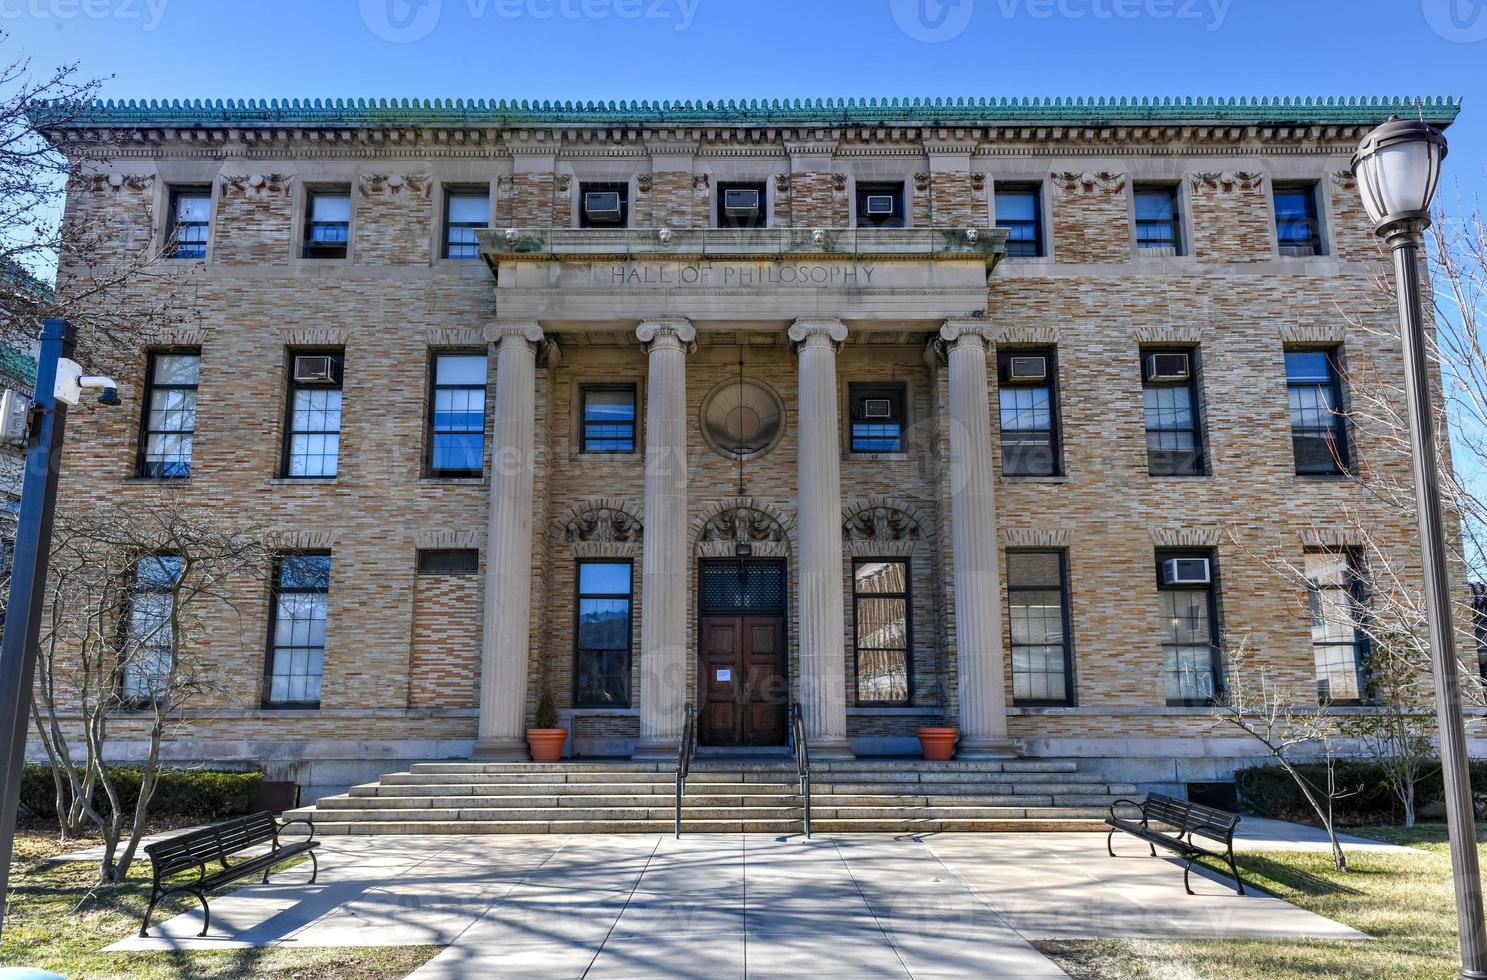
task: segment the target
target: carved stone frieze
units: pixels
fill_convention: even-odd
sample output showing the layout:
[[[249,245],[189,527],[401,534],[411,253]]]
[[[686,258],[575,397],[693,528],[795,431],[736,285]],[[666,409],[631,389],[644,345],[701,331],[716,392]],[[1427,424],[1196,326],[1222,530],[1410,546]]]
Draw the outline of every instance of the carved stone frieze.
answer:
[[[765,512],[746,507],[738,507],[713,516],[705,523],[700,536],[702,542],[769,543],[783,543],[786,539],[784,530],[776,520]]]
[[[431,175],[424,174],[402,175],[363,174],[358,176],[358,190],[363,197],[384,196],[404,196],[426,198],[430,196],[433,180]]]
[[[885,505],[862,510],[848,517],[843,524],[843,538],[848,541],[858,541],[885,542],[918,540],[922,533],[917,520],[900,510]]]
[[[140,175],[122,174],[87,174],[75,176],[68,181],[68,190],[93,193],[148,190],[156,178],[153,174]]]
[[[293,175],[272,173],[268,174],[234,175],[223,175],[222,193],[226,196],[242,197],[257,196],[276,196],[288,194],[293,182]]]
[[[1074,195],[1116,194],[1125,190],[1127,179],[1127,174],[1105,171],[1091,173],[1055,172],[1050,175],[1052,182],[1056,188],[1065,194]]]
[[[565,524],[564,535],[566,542],[617,543],[627,543],[638,542],[642,536],[641,522],[631,515],[621,510],[607,507],[596,507],[577,514]]]
[[[1256,189],[1263,183],[1264,173],[1240,171],[1194,173],[1190,176],[1193,189],[1215,191],[1222,193],[1231,193],[1237,191],[1247,191]]]

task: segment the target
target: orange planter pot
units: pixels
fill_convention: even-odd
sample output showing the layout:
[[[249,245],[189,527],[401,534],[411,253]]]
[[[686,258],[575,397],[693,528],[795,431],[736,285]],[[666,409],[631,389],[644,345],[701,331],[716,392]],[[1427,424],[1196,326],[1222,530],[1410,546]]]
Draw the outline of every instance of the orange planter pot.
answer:
[[[923,758],[930,761],[948,761],[952,758],[958,735],[958,729],[953,727],[919,727],[917,733],[921,746]]]
[[[569,732],[564,728],[527,729],[527,739],[533,762],[552,762],[559,761]]]

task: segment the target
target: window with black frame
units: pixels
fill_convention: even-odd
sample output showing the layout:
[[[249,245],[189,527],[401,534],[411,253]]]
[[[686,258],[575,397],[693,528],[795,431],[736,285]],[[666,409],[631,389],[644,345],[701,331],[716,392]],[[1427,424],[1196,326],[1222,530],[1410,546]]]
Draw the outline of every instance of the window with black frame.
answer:
[[[1060,473],[1060,449],[1058,439],[1058,414],[1056,392],[1056,360],[1053,349],[1034,350],[1004,350],[998,352],[1000,434],[1003,476],[1054,476]]]
[[[488,227],[489,218],[489,194],[483,191],[457,189],[448,191],[445,199],[444,242],[443,257],[447,259],[474,259],[479,257],[480,250],[475,231]]]
[[[172,250],[171,257],[182,259],[206,259],[209,236],[211,205],[211,187],[173,187],[170,192],[169,237]]]
[[[1290,350],[1285,353],[1285,361],[1295,469],[1299,475],[1336,475],[1345,472],[1349,465],[1349,449],[1342,406],[1343,395],[1336,349],[1324,350]]]
[[[269,657],[265,673],[265,705],[274,706],[318,707],[321,698],[331,564],[329,553],[293,553],[279,556],[274,563],[271,608]]]
[[[718,228],[761,228],[767,225],[767,196],[766,185],[762,182],[723,182],[718,184],[716,198],[716,223]]]
[[[577,569],[574,686],[573,704],[577,707],[629,707],[632,640],[632,590],[633,564],[628,561],[600,561],[580,560]]]
[[[433,355],[428,470],[431,477],[479,477],[483,471],[487,361],[485,353],[465,352],[446,352]]]
[[[1157,578],[1160,613],[1163,625],[1162,670],[1164,695],[1168,705],[1208,705],[1221,691],[1221,670],[1213,553],[1206,551],[1178,552],[1157,552]]]
[[[850,384],[848,389],[850,409],[850,451],[854,453],[895,453],[904,451],[905,413],[906,393],[903,385],[863,384]]]
[[[151,352],[148,364],[137,473],[141,478],[182,479],[191,475],[200,373],[200,352],[192,349]]]
[[[1038,257],[1044,255],[1041,219],[1040,189],[1038,185],[998,184],[995,189],[994,198],[996,226],[1007,230],[1006,253],[1007,257]]]
[[[907,704],[910,698],[911,648],[909,562],[903,559],[856,559],[853,564],[853,614],[858,704],[879,705]]]
[[[905,206],[904,183],[900,181],[892,182],[860,182],[856,183],[856,222],[858,227],[902,228],[907,226]]]
[[[633,453],[636,449],[636,390],[634,385],[592,385],[581,388],[582,416],[581,451],[585,453]]]
[[[1197,476],[1206,473],[1198,405],[1196,351],[1189,349],[1141,350],[1145,428],[1149,474],[1155,476]]]
[[[1134,206],[1136,223],[1137,245],[1141,255],[1174,256],[1182,254],[1181,222],[1178,207],[1178,188],[1168,185],[1143,185],[1134,189]]]
[[[306,222],[303,253],[305,258],[319,259],[346,258],[348,253],[351,200],[349,188],[313,189],[308,192],[306,204]]]
[[[344,357],[341,351],[291,351],[289,358],[290,364],[283,466],[280,474],[286,478],[328,478],[337,476],[342,416],[342,384]]]
[[[580,185],[579,222],[581,228],[622,228],[628,226],[628,182],[585,182]]]
[[[1351,550],[1309,550],[1304,557],[1306,582],[1308,587],[1312,638],[1319,703],[1362,702],[1366,696],[1364,664],[1367,643],[1363,628],[1366,611],[1366,586],[1359,556]]]
[[[176,646],[172,610],[180,584],[183,565],[179,555],[155,554],[140,558],[135,564],[123,645],[126,659],[120,672],[120,695],[126,703],[148,704],[169,697]]]
[[[1007,583],[1014,703],[1033,705],[1071,704],[1073,700],[1068,594],[1064,552],[1056,550],[1041,551],[1008,551],[1007,556]]]
[[[1277,184],[1272,191],[1279,253],[1284,256],[1315,256],[1323,254],[1323,248],[1317,202],[1317,187],[1313,184]]]

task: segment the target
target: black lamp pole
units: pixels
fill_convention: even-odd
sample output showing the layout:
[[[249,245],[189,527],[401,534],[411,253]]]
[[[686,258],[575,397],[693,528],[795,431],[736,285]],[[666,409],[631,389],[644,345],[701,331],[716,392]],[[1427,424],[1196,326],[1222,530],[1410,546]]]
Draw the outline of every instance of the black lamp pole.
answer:
[[[59,359],[73,355],[76,331],[63,320],[44,320],[41,333],[31,425],[26,452],[22,497],[13,556],[11,583],[0,650],[0,900],[7,894],[27,732],[30,723],[32,690],[47,572],[67,406],[57,403],[54,392]],[[0,928],[3,928],[3,905],[0,905]]]

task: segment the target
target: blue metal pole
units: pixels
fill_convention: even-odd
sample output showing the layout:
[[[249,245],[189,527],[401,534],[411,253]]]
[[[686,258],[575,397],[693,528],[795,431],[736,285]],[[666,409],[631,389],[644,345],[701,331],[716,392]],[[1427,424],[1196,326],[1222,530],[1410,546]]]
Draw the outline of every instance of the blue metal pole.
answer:
[[[22,498],[13,557],[11,584],[0,651],[0,872],[0,897],[7,895],[26,739],[30,721],[32,689],[48,566],[66,412],[66,405],[57,405],[54,393],[59,358],[72,356],[75,345],[75,330],[62,320],[44,320],[41,334],[31,428],[27,444]],[[3,929],[3,906],[0,906],[0,929]]]

